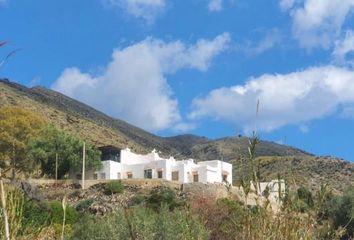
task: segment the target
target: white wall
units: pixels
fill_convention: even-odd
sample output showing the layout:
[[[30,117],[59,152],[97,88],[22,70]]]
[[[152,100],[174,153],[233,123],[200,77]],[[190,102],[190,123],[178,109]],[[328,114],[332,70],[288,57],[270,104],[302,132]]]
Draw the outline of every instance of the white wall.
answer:
[[[137,154],[133,153],[128,147],[127,149],[121,150],[121,163],[124,164],[128,164],[126,165],[145,163],[150,162],[161,159],[155,149],[150,153],[145,155]]]
[[[199,166],[195,164],[193,160],[189,159],[189,160],[176,161],[175,164],[171,164],[171,174],[173,170],[174,171],[178,171],[179,173],[179,182],[187,183],[189,182],[193,182],[193,174],[192,176],[193,171],[198,171],[194,169],[198,167]],[[171,178],[169,179],[172,179],[172,175]]]
[[[179,181],[184,183],[193,182],[193,172],[198,172],[198,178],[199,182],[208,183],[222,183],[222,176],[223,172],[228,172],[227,181],[232,184],[232,165],[228,163],[217,160],[199,162],[195,164],[193,159],[177,161],[172,157],[168,159],[162,159],[155,150],[147,155],[136,154],[130,151],[130,149],[121,150],[121,162],[109,161],[102,161],[103,166],[100,171],[88,171],[86,174],[86,179],[94,179],[94,173],[97,173],[98,177],[97,179],[102,179],[101,173],[105,173],[105,179],[118,179],[118,173],[120,173],[120,179],[126,179],[128,172],[132,173],[134,179],[144,179],[144,170],[148,169],[152,169],[152,178],[158,178],[158,171],[162,169],[163,175],[163,179],[168,180],[172,180],[172,171],[179,171]]]
[[[125,150],[121,150],[121,163],[124,164],[129,164],[135,165],[133,164],[138,164],[146,162],[149,162],[154,160],[154,158],[153,154],[142,155],[136,154],[130,151],[130,149],[123,149]]]
[[[162,170],[163,174],[163,179],[167,179],[166,176],[168,172],[167,166],[168,164],[168,160],[156,160],[158,161],[149,162],[147,161],[142,163],[136,164],[123,164],[122,167],[122,175],[123,179],[127,178],[127,172],[131,172],[133,174],[133,178],[140,178],[138,179],[144,178],[144,170],[148,169],[152,169],[152,177],[157,179],[158,175],[157,174],[158,170]]]
[[[273,180],[269,182],[261,182],[260,184],[262,195],[263,193],[268,186],[269,190],[269,199],[274,201],[278,201],[280,198],[279,193],[279,189],[280,191],[281,195],[284,196],[285,194],[285,189],[286,185],[285,184],[285,180],[281,179],[280,181],[278,180]],[[281,189],[280,190],[279,187],[280,186]]]
[[[232,184],[232,164],[228,163],[218,160],[212,160],[210,161],[203,161],[196,163],[200,166],[206,166],[208,167],[206,171],[208,172],[206,182],[212,183],[216,182],[217,183],[223,183],[222,178],[223,172],[227,172],[227,181]]]
[[[118,179],[118,173],[122,172],[121,171],[121,165],[119,162],[111,161],[102,161],[102,169],[98,171],[89,171],[88,173],[89,175],[85,178],[90,179],[94,179],[93,174],[96,173],[99,180],[104,179],[103,177],[102,179],[102,173],[106,174],[105,175],[105,179]]]

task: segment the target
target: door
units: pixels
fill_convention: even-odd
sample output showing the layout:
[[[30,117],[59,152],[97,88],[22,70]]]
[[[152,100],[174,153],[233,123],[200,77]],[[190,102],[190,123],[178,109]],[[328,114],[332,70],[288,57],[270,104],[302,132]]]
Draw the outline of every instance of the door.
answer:
[[[152,169],[148,169],[144,170],[144,178],[147,179],[152,179]]]
[[[177,171],[173,171],[172,174],[172,181],[178,181],[179,179],[179,172]]]

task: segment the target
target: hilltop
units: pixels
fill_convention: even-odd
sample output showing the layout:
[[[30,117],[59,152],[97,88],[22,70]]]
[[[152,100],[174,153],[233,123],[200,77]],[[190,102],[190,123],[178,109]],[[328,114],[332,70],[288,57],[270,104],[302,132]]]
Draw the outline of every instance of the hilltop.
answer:
[[[240,169],[240,156],[247,155],[248,137],[228,137],[215,140],[193,135],[182,135],[171,137],[162,137],[155,135],[121,120],[113,118],[89,106],[55,91],[41,87],[29,88],[11,81],[0,79],[0,106],[18,106],[35,112],[47,118],[49,122],[97,146],[112,145],[121,148],[129,147],[134,151],[140,153],[146,153],[155,148],[164,156],[172,155],[178,158],[192,158],[199,160],[223,159],[232,162],[236,169]],[[354,164],[340,159],[318,157],[299,149],[262,140],[257,147],[256,155],[262,158],[263,174],[262,178],[266,180],[276,177],[274,174],[278,172],[290,180],[295,176],[302,183],[312,188],[318,188],[321,183],[326,182],[339,191],[343,191],[344,185],[354,185]]]

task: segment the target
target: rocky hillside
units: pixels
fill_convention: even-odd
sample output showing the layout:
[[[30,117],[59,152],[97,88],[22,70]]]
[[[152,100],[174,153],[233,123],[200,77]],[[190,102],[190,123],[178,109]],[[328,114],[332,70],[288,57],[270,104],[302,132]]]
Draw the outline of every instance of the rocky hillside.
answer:
[[[327,184],[336,194],[345,191],[349,185],[354,186],[354,164],[343,160],[331,157],[305,156],[290,156],[286,157],[283,156],[279,157],[261,157],[262,173],[263,179],[267,180],[276,179],[278,174],[283,178],[287,179],[293,187],[304,185],[313,190],[318,190],[318,187],[322,184]]]
[[[86,139],[97,146],[108,145],[113,145],[122,148],[129,147],[138,152],[147,152],[155,148],[160,151],[165,155],[174,155],[178,157],[193,157],[201,160],[206,159],[214,159],[220,157],[220,152],[231,154],[240,150],[243,152],[247,151],[247,138],[228,138],[216,140],[211,140],[207,138],[193,135],[182,135],[164,138],[152,134],[121,120],[112,118],[103,113],[98,111],[87,105],[77,101],[62,94],[42,87],[38,87],[28,88],[19,84],[5,80],[0,80],[0,104],[4,106],[9,105],[19,106],[33,111],[42,115],[48,119],[52,123],[82,138]],[[281,156],[290,154],[295,155],[300,155],[307,154],[300,150],[278,144],[266,142],[261,142],[258,153],[261,157],[271,155]]]
[[[165,156],[173,155],[178,158],[194,158],[198,160],[221,159],[235,163],[235,169],[239,169],[239,156],[247,154],[248,139],[244,137],[231,137],[214,140],[193,135],[185,135],[163,138],[145,131],[121,120],[115,119],[84,104],[57,92],[41,87],[28,88],[16,83],[0,79],[0,106],[12,105],[22,107],[33,111],[45,117],[52,123],[59,127],[68,131],[75,135],[92,143],[97,146],[112,145],[122,148],[129,147],[138,153],[146,153],[155,148]],[[257,148],[257,155],[261,157],[284,157],[280,160],[264,165],[264,178],[272,177],[276,171],[287,173],[288,167],[296,167],[300,178],[306,179],[306,183],[311,182],[317,188],[322,178],[337,184],[332,185],[339,185],[344,182],[350,184],[354,184],[354,164],[339,160],[334,163],[328,159],[315,157],[310,154],[298,149],[265,141],[261,141]],[[288,155],[302,160],[298,163],[286,160]],[[319,175],[318,169],[327,169]],[[349,166],[345,169],[340,166],[344,165]]]

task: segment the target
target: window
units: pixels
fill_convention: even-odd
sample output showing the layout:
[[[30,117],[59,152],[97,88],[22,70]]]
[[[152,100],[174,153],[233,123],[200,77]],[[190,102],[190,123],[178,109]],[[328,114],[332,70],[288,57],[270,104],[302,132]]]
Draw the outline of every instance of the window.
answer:
[[[106,174],[105,173],[101,173],[100,176],[101,179],[106,179]]]
[[[96,180],[98,179],[98,174],[96,173],[93,174],[93,179]]]
[[[172,181],[178,181],[179,179],[179,172],[177,171],[173,171],[172,174]]]
[[[130,179],[134,178],[133,177],[133,174],[130,172],[127,173],[127,178]]]
[[[163,178],[163,172],[164,171],[160,170],[156,173],[158,173],[158,178],[161,178],[159,179]]]
[[[101,151],[101,160],[104,161],[110,160],[113,161],[120,162],[120,149],[116,148],[112,146],[105,146],[98,149]]]
[[[227,182],[227,178],[229,173],[226,171],[222,171],[222,176],[221,174],[222,180],[222,182]]]
[[[121,179],[121,173],[119,171],[117,174],[117,179]]]
[[[193,172],[193,182],[198,182],[199,180],[199,176],[198,172]]]
[[[148,169],[144,170],[144,178],[147,179],[152,179],[152,169]]]

